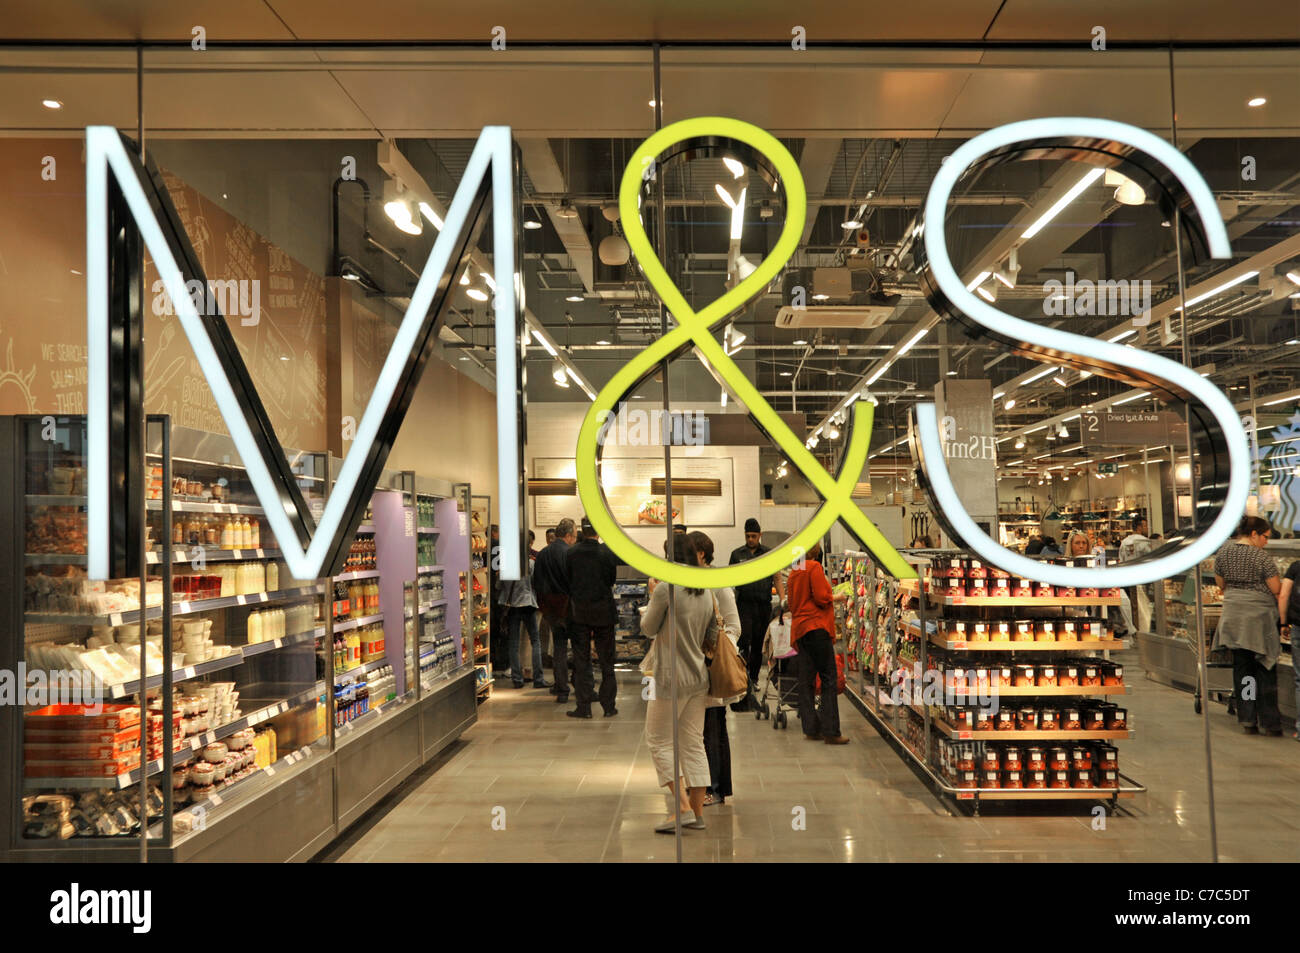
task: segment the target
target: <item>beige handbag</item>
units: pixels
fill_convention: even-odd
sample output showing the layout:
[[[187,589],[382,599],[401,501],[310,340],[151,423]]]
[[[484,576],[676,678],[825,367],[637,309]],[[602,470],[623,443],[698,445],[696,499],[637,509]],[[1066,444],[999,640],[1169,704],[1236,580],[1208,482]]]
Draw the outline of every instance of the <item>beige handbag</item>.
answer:
[[[748,688],[748,675],[746,665],[736,648],[727,636],[715,596],[714,601],[714,619],[711,627],[715,630],[716,644],[709,667],[710,690],[709,695],[714,698],[723,699],[745,693]]]

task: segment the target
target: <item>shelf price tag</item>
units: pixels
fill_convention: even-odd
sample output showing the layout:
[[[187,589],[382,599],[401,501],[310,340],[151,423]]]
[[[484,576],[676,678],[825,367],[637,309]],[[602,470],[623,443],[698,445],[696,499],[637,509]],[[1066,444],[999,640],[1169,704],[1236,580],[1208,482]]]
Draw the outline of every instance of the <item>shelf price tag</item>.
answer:
[[[245,595],[240,595],[236,596],[237,605],[243,606],[247,604],[247,599]]]
[[[268,765],[263,769],[268,777],[273,777],[276,772],[272,766]]]
[[[196,673],[196,668],[193,666],[189,666],[182,670],[182,679],[189,679],[195,677]]]
[[[218,806],[222,803],[222,799],[219,794],[213,792],[209,797],[210,802],[214,807]]]

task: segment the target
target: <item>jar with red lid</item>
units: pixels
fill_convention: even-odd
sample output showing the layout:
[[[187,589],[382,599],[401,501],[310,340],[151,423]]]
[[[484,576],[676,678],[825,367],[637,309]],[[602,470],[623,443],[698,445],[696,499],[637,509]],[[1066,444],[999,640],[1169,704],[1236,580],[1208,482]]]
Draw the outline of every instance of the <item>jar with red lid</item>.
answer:
[[[984,751],[981,760],[981,769],[987,771],[997,771],[1002,769],[1002,763],[1001,754],[995,746],[989,745]]]
[[[1119,786],[1119,773],[1117,769],[1104,769],[1098,770],[1098,787],[1108,789],[1117,789]]]
[[[1037,679],[1036,684],[1041,687],[1057,687],[1057,671],[1055,666],[1051,665],[1040,665],[1037,669]]]
[[[1001,787],[1001,774],[1000,770],[982,770],[979,776],[979,787],[982,789],[995,789]]]
[[[1076,706],[1067,706],[1061,710],[1061,730],[1066,731],[1077,731],[1082,730],[1082,719],[1081,710]]]
[[[1013,667],[1013,687],[1032,687],[1035,683],[1035,666],[1027,664],[1018,664]]]
[[[1025,772],[1025,789],[1043,789],[1047,787],[1047,771],[1031,769]]]
[[[1042,708],[1039,714],[1039,730],[1044,731],[1053,731],[1058,729],[1060,722],[1059,713],[1054,708]]]
[[[1080,673],[1080,685],[1084,687],[1095,687],[1101,685],[1101,671],[1098,665],[1094,663],[1085,663],[1081,666]]]
[[[1021,749],[1018,745],[1003,745],[1001,753],[1003,770],[1014,770],[1019,771],[1023,769]]]
[[[1092,788],[1096,786],[1093,779],[1093,774],[1090,768],[1073,768],[1070,773],[1071,779],[1071,786],[1075,788]]]
[[[975,750],[973,745],[966,743],[958,746],[955,757],[956,769],[960,772],[972,772],[976,770],[976,765]]]
[[[1012,789],[1020,789],[1024,788],[1023,772],[1016,770],[1005,770],[1003,784],[1005,788]]]
[[[1017,726],[1015,712],[1005,709],[1000,709],[997,714],[996,719],[996,729],[1000,731],[1015,731]]]
[[[978,787],[978,782],[979,776],[977,771],[973,770],[967,771],[959,770],[956,779],[956,786],[959,788],[973,789]]]
[[[992,624],[990,630],[990,641],[999,642],[1006,642],[1011,640],[1012,630],[1012,623],[1005,621],[1000,621]]]
[[[1079,665],[1072,663],[1067,663],[1058,667],[1058,679],[1057,683],[1059,687],[1077,687],[1079,683]]]
[[[1024,707],[1017,710],[1017,730],[1024,731],[1033,731],[1038,730],[1039,713],[1037,709],[1032,707]]]
[[[1086,745],[1075,745],[1070,750],[1070,759],[1071,767],[1076,770],[1091,770],[1093,766],[1093,756],[1092,749]]]
[[[1056,640],[1055,629],[1055,623],[1049,620],[1039,620],[1034,623],[1034,635],[1035,641],[1044,642],[1052,642]]]
[[[1118,750],[1116,746],[1108,744],[1101,744],[1096,746],[1096,753],[1097,767],[1103,770],[1118,770]]]
[[[1048,772],[1048,787],[1054,789],[1063,789],[1071,787],[1071,772],[1067,769],[1062,770],[1053,770]]]
[[[1102,664],[1102,671],[1103,685],[1115,687],[1124,685],[1123,678],[1124,671],[1122,665],[1112,662],[1106,662]]]

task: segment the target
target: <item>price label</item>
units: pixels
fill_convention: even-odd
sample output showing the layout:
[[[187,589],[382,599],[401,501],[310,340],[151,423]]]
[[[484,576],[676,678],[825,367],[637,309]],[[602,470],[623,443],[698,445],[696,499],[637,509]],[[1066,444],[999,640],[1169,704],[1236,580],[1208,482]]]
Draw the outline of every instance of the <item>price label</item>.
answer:
[[[259,559],[265,557],[265,550],[261,548],[256,550],[256,555]]]
[[[180,602],[177,607],[177,614],[188,614],[191,610],[191,604],[188,602]]]
[[[962,593],[953,593],[949,595],[948,600],[949,604],[956,605],[961,605],[966,603],[966,596]]]
[[[311,747],[304,747],[298,751],[300,756],[305,756],[310,757],[313,753]]]
[[[962,800],[974,800],[974,792],[957,792],[957,799]]]
[[[968,648],[968,643],[964,641],[959,641],[951,643],[952,648],[956,650],[964,650]]]
[[[968,730],[960,730],[956,733],[959,740],[972,740],[972,732]]]
[[[182,679],[189,679],[195,677],[196,673],[196,668],[192,666],[182,669]]]
[[[274,767],[268,765],[263,769],[268,777],[273,777],[275,773]]]
[[[209,797],[209,801],[214,807],[218,806],[222,803],[222,799],[220,795],[214,792]]]
[[[238,605],[243,606],[247,604],[247,597],[244,595],[239,595],[236,597]]]

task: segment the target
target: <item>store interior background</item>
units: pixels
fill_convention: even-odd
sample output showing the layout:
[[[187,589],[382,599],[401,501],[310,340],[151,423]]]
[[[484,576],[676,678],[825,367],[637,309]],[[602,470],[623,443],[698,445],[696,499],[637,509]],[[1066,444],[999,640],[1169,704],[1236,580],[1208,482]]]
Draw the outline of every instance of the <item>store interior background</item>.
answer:
[[[554,358],[535,343],[527,349],[527,475],[540,458],[570,457],[588,397],[658,332],[659,306],[634,264],[604,265],[598,248],[621,228],[605,217],[626,157],[653,128],[654,68],[644,36],[700,41],[709,31],[697,16],[584,10],[578,19],[512,2],[498,12],[400,10],[410,36],[440,35],[467,45],[450,48],[308,46],[313,41],[398,41],[378,12],[281,3],[209,5],[198,15],[153,6],[139,23],[78,2],[82,35],[181,44],[143,48],[142,99],[137,101],[136,50],[69,46],[4,49],[0,83],[0,207],[5,318],[0,319],[0,414],[84,412],[85,227],[82,129],[110,123],[133,137],[142,118],[147,149],[202,223],[203,254],[262,282],[262,321],[254,328],[230,323],[285,446],[342,453],[341,419],[360,412],[436,231],[404,236],[384,215],[377,145],[391,140],[446,207],[482,125],[509,124],[523,154],[524,193],[523,272],[530,327],[547,335],[573,374],[557,387]],[[1041,115],[1102,116],[1170,136],[1176,101],[1177,140],[1217,194],[1233,245],[1234,261],[1185,263],[1185,285],[1213,289],[1213,274],[1251,258],[1258,274],[1191,307],[1191,361],[1259,423],[1262,483],[1279,486],[1278,503],[1260,505],[1279,531],[1300,531],[1299,456],[1290,449],[1300,366],[1300,254],[1300,51],[1265,42],[1300,33],[1295,5],[1263,2],[1183,16],[1176,4],[1072,12],[1039,2],[982,2],[894,10],[865,37],[845,35],[836,5],[816,3],[801,13],[809,49],[790,50],[785,10],[759,3],[743,23],[717,18],[719,34],[767,45],[667,46],[661,51],[664,123],[696,115],[734,115],[778,135],[799,161],[810,198],[808,224],[791,269],[868,267],[893,310],[874,328],[776,327],[776,313],[787,302],[780,281],[734,324],[747,337],[734,358],[777,411],[802,413],[812,435],[872,376],[877,415],[861,502],[896,546],[910,543],[911,516],[927,510],[907,475],[906,410],[951,378],[991,380],[999,438],[999,502],[1009,511],[1032,499],[1037,510],[1145,494],[1153,532],[1171,531],[1187,484],[1184,448],[1110,450],[1117,473],[1102,477],[1072,415],[1120,401],[1130,410],[1154,407],[1114,381],[1042,372],[1049,367],[979,344],[936,318],[905,268],[908,232],[938,165],[965,139],[1000,124]],[[1016,288],[988,286],[1014,314],[1042,315],[1044,282],[1065,277],[1151,280],[1154,327],[1124,340],[1180,360],[1180,341],[1156,337],[1163,321],[1176,331],[1179,273],[1171,231],[1154,205],[1123,206],[1099,183],[1020,253]],[[487,304],[461,294],[387,466],[469,484],[497,510],[493,329]],[[1023,163],[989,172],[972,184],[947,225],[959,273],[981,270],[1079,177],[1071,163]],[[817,499],[771,447],[711,445],[674,454],[732,460],[734,521],[706,527],[722,554],[741,544],[744,518],[756,514],[768,530],[796,530]],[[727,175],[716,162],[673,180],[673,269],[697,305],[713,300],[725,285],[727,214],[713,187]],[[196,363],[172,319],[149,313],[147,407],[185,426],[224,431]],[[743,414],[691,355],[670,371],[671,410]],[[338,253],[366,271],[366,283],[343,278],[331,236],[332,189],[347,156],[371,191],[368,208],[351,182],[338,189]],[[754,204],[741,247],[757,261],[784,219],[778,202],[769,218]],[[1076,333],[1112,337],[1131,326],[1128,315],[1055,318]],[[17,11],[6,36],[36,41],[64,34],[31,11]],[[1185,722],[1140,726],[1173,745],[1201,739],[1189,702]],[[819,47],[829,35],[838,42],[955,40],[967,47]],[[822,438],[815,452],[833,472],[845,441]],[[495,52],[486,46],[497,19],[520,45]],[[199,53],[187,47],[192,21],[204,23],[212,47]],[[1224,43],[1224,48],[1139,48],[1154,41]],[[661,384],[651,380],[635,394],[645,406],[659,406]],[[663,528],[641,527],[632,537],[657,552]],[[1094,23],[1107,25],[1110,50],[1088,48]],[[292,279],[283,303],[272,301],[272,272]],[[294,46],[222,47],[224,37]],[[39,176],[46,155],[58,163],[55,181]],[[399,259],[363,241],[363,226]],[[612,446],[611,457],[646,451]],[[590,46],[537,45],[587,39]],[[852,546],[837,527],[836,549]]]

